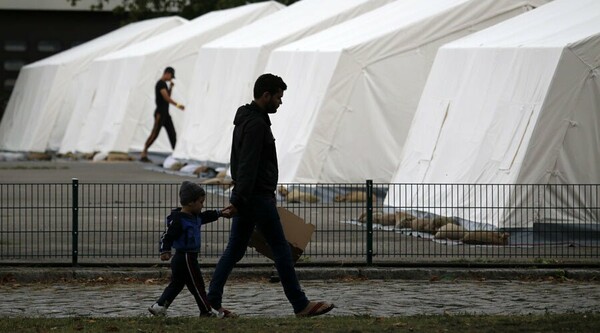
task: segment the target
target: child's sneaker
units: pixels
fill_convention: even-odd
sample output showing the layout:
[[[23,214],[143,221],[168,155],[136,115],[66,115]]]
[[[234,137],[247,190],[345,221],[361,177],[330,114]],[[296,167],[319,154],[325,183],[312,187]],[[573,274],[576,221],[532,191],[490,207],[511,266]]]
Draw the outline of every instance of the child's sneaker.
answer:
[[[148,308],[148,310],[152,315],[157,316],[166,316],[167,307],[161,306],[157,303],[154,303],[153,305]]]
[[[212,312],[201,312],[199,316],[201,318],[209,318],[217,316]]]
[[[230,318],[236,318],[239,316],[235,313],[222,307],[218,310],[217,317],[221,319]]]

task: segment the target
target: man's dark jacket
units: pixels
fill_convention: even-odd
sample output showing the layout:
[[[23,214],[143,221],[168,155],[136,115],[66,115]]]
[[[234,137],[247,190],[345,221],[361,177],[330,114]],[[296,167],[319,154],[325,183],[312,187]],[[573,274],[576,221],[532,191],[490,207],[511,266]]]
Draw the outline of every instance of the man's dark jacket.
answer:
[[[234,121],[235,126],[233,135],[230,166],[234,187],[230,201],[240,212],[247,208],[248,199],[252,196],[274,196],[278,180],[278,165],[274,138],[270,128],[271,124],[268,114],[260,109],[257,103],[253,102],[240,107],[237,111]]]

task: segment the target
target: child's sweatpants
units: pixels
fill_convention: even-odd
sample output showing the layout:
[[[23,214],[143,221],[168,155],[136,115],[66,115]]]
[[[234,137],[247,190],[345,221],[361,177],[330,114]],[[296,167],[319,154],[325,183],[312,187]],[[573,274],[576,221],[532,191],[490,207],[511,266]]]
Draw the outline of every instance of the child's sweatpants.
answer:
[[[176,252],[171,261],[171,266],[172,274],[170,283],[165,289],[163,293],[157,302],[161,306],[168,307],[182,290],[185,285],[194,297],[201,313],[207,313],[211,311],[210,305],[206,296],[205,285],[198,262],[198,252]]]

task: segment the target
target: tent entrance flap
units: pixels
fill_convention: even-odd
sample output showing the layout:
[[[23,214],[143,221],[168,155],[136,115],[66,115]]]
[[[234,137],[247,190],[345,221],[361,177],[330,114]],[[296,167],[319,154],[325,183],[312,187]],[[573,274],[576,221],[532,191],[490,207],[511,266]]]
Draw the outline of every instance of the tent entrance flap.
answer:
[[[434,103],[429,110],[431,110],[431,117],[426,129],[423,130],[434,134],[427,137],[422,143],[419,164],[429,163],[431,161],[435,152],[440,137],[443,130],[444,124],[447,118],[451,102],[448,100],[440,100],[432,102]],[[426,168],[422,168],[419,177],[420,181],[424,180],[429,168],[429,164]]]
[[[516,155],[519,151],[525,137],[525,134],[530,125],[531,119],[535,105],[529,104],[511,104],[507,106],[505,121],[501,124],[504,129],[504,133],[507,133],[504,140],[500,138],[492,158],[500,161],[499,170],[506,171],[510,170],[515,160]]]

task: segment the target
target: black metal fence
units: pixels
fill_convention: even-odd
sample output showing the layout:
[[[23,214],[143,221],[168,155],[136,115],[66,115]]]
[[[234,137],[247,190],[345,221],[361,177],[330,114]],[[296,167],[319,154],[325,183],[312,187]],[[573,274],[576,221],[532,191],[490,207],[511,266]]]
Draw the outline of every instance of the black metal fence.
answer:
[[[600,254],[599,185],[512,185],[490,184],[375,184],[369,181],[362,184],[281,184],[277,196],[280,205],[316,227],[299,263],[412,263],[419,264],[442,263],[492,263],[596,262]],[[178,183],[141,183],[135,184],[79,183],[74,179],[72,183],[15,184],[0,184],[0,263],[29,262],[38,263],[95,264],[113,263],[148,264],[158,263],[158,240],[165,227],[164,218],[171,209],[178,206]],[[222,219],[203,226],[201,255],[205,263],[215,263],[226,246],[230,225],[230,220]],[[221,185],[204,185],[208,193],[205,210],[227,207],[229,189]],[[245,263],[269,263],[267,259],[249,247]]]

